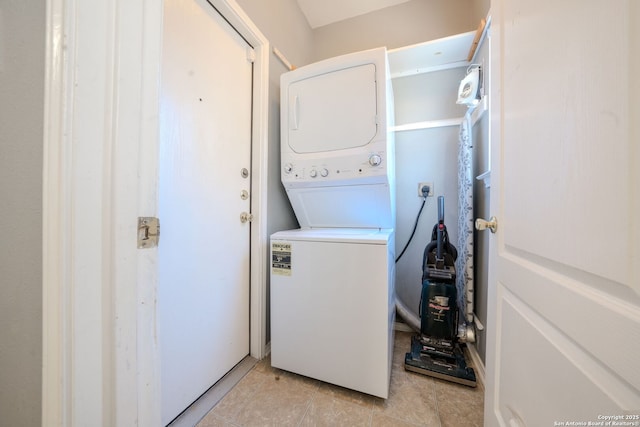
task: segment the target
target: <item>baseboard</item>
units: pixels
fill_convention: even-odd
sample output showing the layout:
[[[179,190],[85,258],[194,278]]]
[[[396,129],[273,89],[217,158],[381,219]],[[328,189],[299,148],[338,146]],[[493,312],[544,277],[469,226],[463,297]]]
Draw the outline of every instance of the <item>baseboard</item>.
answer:
[[[206,416],[211,409],[253,368],[258,361],[251,356],[247,356],[236,366],[174,420],[168,425],[171,427],[193,427]]]
[[[474,344],[468,344],[466,347],[467,350],[475,371],[476,375],[477,382],[482,384],[483,389],[484,388],[485,380],[485,367],[476,348]]]
[[[414,330],[405,323],[396,321],[395,323],[394,321],[394,329],[395,331],[406,332],[414,332]]]

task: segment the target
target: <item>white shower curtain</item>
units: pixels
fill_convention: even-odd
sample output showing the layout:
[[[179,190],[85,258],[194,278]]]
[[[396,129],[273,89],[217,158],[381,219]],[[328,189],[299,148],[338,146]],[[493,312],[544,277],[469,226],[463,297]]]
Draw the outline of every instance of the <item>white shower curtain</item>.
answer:
[[[473,265],[473,235],[474,225],[473,202],[473,149],[471,115],[474,108],[469,108],[462,121],[459,134],[458,171],[458,240],[457,244],[458,256],[456,263],[456,285],[458,296],[458,305],[467,323],[473,323],[474,300],[473,289],[474,274]]]

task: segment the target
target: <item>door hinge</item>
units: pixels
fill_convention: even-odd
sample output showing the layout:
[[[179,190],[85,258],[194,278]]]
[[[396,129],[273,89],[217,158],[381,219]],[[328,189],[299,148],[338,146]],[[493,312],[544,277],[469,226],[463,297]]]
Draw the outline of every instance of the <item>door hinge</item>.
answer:
[[[155,217],[138,217],[137,247],[140,249],[157,247],[159,242],[160,234],[160,226],[159,219]]]
[[[251,47],[247,47],[246,49],[247,55],[247,60],[252,63],[254,63],[256,58],[255,54],[255,50]]]

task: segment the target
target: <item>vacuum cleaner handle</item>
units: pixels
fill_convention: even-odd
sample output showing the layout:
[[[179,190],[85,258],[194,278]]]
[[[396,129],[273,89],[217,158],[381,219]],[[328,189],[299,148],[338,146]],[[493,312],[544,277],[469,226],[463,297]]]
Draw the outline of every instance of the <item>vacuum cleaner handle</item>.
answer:
[[[443,268],[444,264],[444,229],[445,231],[444,222],[444,197],[439,195],[438,200],[438,218],[437,241],[436,260],[436,264],[437,268]]]

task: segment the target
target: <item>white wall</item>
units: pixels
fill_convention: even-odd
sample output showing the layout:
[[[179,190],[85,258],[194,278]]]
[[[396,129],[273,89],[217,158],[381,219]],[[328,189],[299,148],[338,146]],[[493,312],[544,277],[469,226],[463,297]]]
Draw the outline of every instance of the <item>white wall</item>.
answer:
[[[269,41],[271,45],[281,51],[292,64],[299,66],[310,63],[313,46],[313,34],[295,0],[275,0],[268,2],[260,0],[238,0],[238,3]],[[288,70],[272,52],[270,61],[269,114],[269,159],[268,208],[268,229],[269,233],[289,228],[296,228],[297,224],[286,195],[280,181],[280,75]]]
[[[414,44],[476,29],[480,19],[486,14],[486,11],[478,17],[478,4],[481,0],[414,0],[315,29],[315,50],[314,59],[318,60],[360,50],[384,46],[390,49]]]
[[[39,426],[41,421],[42,308],[42,181],[44,80],[45,2],[36,0],[2,1],[0,5],[0,108],[0,347],[0,425],[13,426]]]
[[[418,182],[434,182],[435,196],[445,195],[445,220],[452,243],[457,246],[457,165],[459,128],[456,126],[396,133],[398,190],[397,203],[398,216],[397,229],[397,251],[401,250],[411,231],[420,202],[416,194]],[[448,119],[463,116],[467,109],[454,103],[459,83],[466,73],[466,67],[448,70],[395,79],[394,86],[397,124],[426,120]],[[422,252],[430,237],[431,228],[437,219],[436,199],[429,198],[414,240],[397,267],[397,295],[416,313],[420,296]],[[475,311],[482,325],[487,324],[488,255],[489,233],[475,233],[474,264]],[[489,121],[487,113],[472,128],[474,161],[473,172],[474,178],[489,169]],[[474,180],[474,217],[489,218],[489,190],[482,181]],[[486,337],[484,331],[476,331],[476,348],[483,362],[486,352]],[[484,42],[479,48],[474,62],[489,66],[488,43]]]
[[[313,33],[295,0],[272,0],[268,2],[261,0],[238,0],[238,3],[269,41],[271,45],[281,51],[292,64],[300,66],[310,63],[313,47]],[[288,70],[275,55],[271,53],[270,72],[269,103],[269,146],[268,150],[269,164],[268,170],[267,221],[267,230],[269,234],[281,230],[297,228],[298,224],[280,180],[280,75]],[[267,287],[267,343],[270,339],[270,312],[269,295],[270,287],[268,282]],[[270,266],[270,259],[265,259],[266,264]]]
[[[491,4],[491,0],[470,0],[470,7],[475,18],[475,22],[479,24],[480,20],[485,18],[488,16]]]
[[[396,249],[399,254],[410,236],[421,202],[417,192],[419,182],[433,182],[434,197],[428,197],[413,241],[397,265],[396,286],[398,296],[417,316],[421,290],[422,260],[424,248],[430,242],[432,228],[437,220],[437,196],[445,196],[445,220],[451,243],[457,245],[457,190],[458,126],[444,127],[396,133],[396,163],[397,197]],[[455,104],[458,85],[465,73],[465,67],[393,79],[396,125],[420,121],[459,118],[464,115],[466,108]]]

